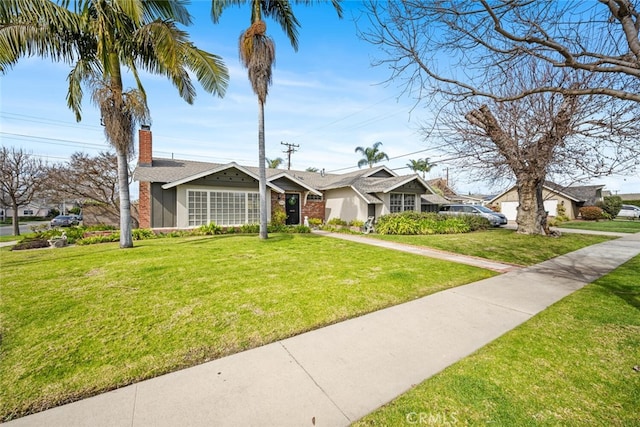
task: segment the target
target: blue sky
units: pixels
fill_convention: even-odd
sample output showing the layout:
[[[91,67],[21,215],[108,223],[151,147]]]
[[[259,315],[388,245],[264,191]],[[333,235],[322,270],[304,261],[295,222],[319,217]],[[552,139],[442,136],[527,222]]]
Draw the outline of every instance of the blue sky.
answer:
[[[391,160],[384,164],[402,174],[411,172],[405,167],[410,159],[428,157],[437,163],[443,158],[436,148],[440,141],[424,141],[418,131],[420,123],[429,122],[429,113],[421,106],[415,106],[413,100],[400,96],[402,87],[397,84],[382,84],[389,76],[388,69],[371,67],[371,60],[378,55],[376,48],[358,38],[354,19],[359,16],[360,2],[344,1],[345,17],[340,21],[331,6],[295,7],[295,13],[301,23],[298,53],[294,51],[278,25],[267,20],[268,32],[276,43],[276,62],[273,81],[265,108],[266,153],[268,158],[285,157],[283,142],[300,145],[292,157],[292,169],[321,168],[330,171],[354,171],[360,155],[353,153],[356,146],[370,146],[379,140]],[[196,84],[198,95],[193,105],[186,104],[167,80],[158,76],[143,75],[143,83],[147,92],[152,119],[154,156],[227,163],[231,161],[257,167],[257,101],[238,59],[237,48],[238,35],[249,25],[249,12],[247,7],[226,9],[219,24],[214,25],[209,16],[210,1],[194,1],[190,7],[195,23],[187,29],[197,47],[222,56],[230,72],[230,83],[225,97],[221,99],[208,94]],[[99,114],[85,93],[82,122],[76,123],[73,113],[66,106],[66,76],[70,67],[37,58],[26,58],[1,78],[0,141],[3,146],[21,147],[49,161],[64,161],[77,150],[95,154],[108,149],[99,120]],[[446,176],[447,167],[452,185],[460,192],[497,192],[503,190],[478,181],[453,165],[440,162],[427,178]],[[612,191],[640,192],[640,176],[595,179]]]

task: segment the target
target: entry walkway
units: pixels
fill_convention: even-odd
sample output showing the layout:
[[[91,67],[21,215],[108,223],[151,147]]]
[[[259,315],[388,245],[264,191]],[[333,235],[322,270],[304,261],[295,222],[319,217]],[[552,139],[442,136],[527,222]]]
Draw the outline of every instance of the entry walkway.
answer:
[[[605,274],[640,253],[640,233],[588,247],[534,266],[515,270],[495,277],[455,288],[241,353],[128,386],[111,392],[8,422],[7,427],[30,426],[159,426],[346,426],[529,319],[552,304]]]

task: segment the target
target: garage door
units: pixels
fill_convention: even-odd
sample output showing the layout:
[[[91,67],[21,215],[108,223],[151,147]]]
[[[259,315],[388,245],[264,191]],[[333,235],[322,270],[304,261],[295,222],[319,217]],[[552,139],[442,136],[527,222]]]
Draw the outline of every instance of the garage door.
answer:
[[[548,216],[557,216],[557,209],[558,201],[556,200],[546,200],[544,201],[544,205],[545,211],[549,212],[548,213]]]
[[[501,212],[506,216],[509,221],[515,221],[517,214],[517,208],[519,204],[518,202],[501,202]],[[549,216],[557,216],[557,200],[545,200],[544,205],[545,211],[547,211]]]
[[[519,204],[518,202],[501,202],[501,213],[504,214],[509,221],[514,221],[516,220],[517,212],[517,208]]]

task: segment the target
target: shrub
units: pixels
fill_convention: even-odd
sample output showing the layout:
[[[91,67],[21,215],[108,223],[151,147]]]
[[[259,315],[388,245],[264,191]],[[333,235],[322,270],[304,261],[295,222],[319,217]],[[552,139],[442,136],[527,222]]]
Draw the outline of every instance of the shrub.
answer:
[[[287,216],[283,208],[279,206],[272,212],[271,218],[270,225],[277,227],[285,225]]]
[[[597,206],[600,207],[605,215],[605,218],[610,219],[615,218],[619,213],[622,206],[622,200],[620,196],[615,195],[613,196],[605,196],[602,202],[597,202]]]
[[[213,222],[208,223],[210,224],[200,226],[195,230],[195,234],[202,235],[211,235],[222,234],[222,227],[218,226]]]
[[[555,218],[554,224],[549,223],[548,226],[553,226],[557,225],[562,222],[569,221],[569,217],[566,214],[566,208],[564,204],[560,204],[558,205],[557,206],[557,215]]]
[[[87,245],[103,243],[107,243],[118,242],[120,239],[120,232],[115,232],[108,235],[98,235],[84,238],[76,241],[76,244],[81,245]]]
[[[596,221],[603,218],[603,210],[596,206],[587,206],[579,208],[579,212],[583,220],[591,220]]]
[[[292,233],[297,233],[301,234],[310,233],[311,231],[312,230],[308,227],[303,225],[296,225],[294,226],[288,227],[288,231]]]
[[[349,222],[348,225],[352,227],[363,227],[364,225],[364,221],[358,220],[357,219]]]
[[[252,234],[259,233],[260,229],[260,228],[259,224],[244,224],[240,226],[240,231],[241,233]]]
[[[482,217],[470,215],[464,216],[457,216],[441,215],[434,213],[423,213],[408,211],[407,212],[397,213],[381,216],[376,223],[376,231],[381,234],[423,235],[438,234],[448,234],[463,233],[488,228],[490,225],[488,220]]]
[[[347,226],[347,222],[339,218],[331,218],[327,223],[327,225],[336,226]]]
[[[149,229],[135,229],[133,230],[132,231],[132,235],[134,240],[140,240],[153,239],[157,237],[153,230]]]
[[[318,218],[309,218],[308,221],[310,226],[318,227],[322,225],[323,221],[322,219]]]

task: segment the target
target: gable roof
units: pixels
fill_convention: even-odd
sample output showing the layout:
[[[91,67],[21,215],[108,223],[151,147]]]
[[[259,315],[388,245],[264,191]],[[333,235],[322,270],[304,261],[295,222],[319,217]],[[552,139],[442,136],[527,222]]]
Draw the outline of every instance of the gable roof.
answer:
[[[335,174],[294,170],[266,169],[267,184],[280,194],[285,192],[282,188],[275,184],[274,180],[287,179],[316,195],[321,195],[321,191],[342,188],[351,188],[363,199],[368,203],[378,204],[382,202],[374,193],[387,193],[416,180],[425,189],[425,193],[435,193],[429,184],[417,174],[400,176],[385,166],[371,168],[342,174]],[[163,183],[162,188],[169,189],[217,173],[230,169],[236,169],[254,179],[259,180],[259,168],[255,167],[241,166],[234,162],[223,164],[171,159],[154,158],[151,166],[137,166],[134,172],[134,180],[141,181]]]

